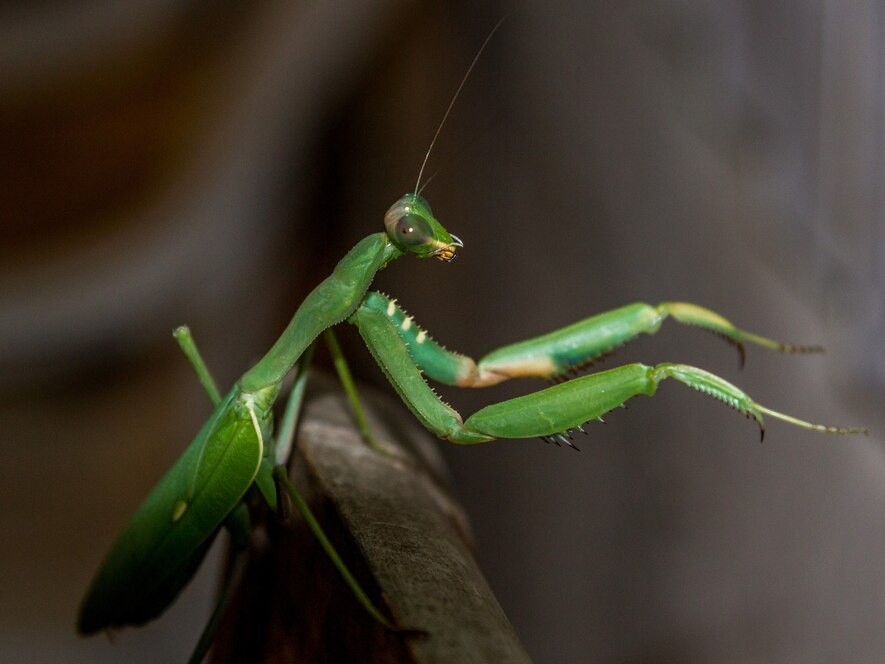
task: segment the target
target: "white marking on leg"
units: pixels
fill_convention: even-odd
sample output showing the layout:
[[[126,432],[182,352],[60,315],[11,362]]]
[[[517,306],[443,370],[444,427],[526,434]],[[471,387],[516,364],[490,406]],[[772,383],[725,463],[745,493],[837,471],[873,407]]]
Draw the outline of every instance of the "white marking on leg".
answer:
[[[394,301],[389,301],[386,311],[388,317],[392,317],[396,311],[396,307]]]
[[[426,333],[424,330],[420,330],[416,338],[416,343],[420,344],[424,343],[426,339]]]
[[[403,321],[401,325],[401,328],[404,332],[409,330],[412,324],[412,320],[410,317],[406,317]]]

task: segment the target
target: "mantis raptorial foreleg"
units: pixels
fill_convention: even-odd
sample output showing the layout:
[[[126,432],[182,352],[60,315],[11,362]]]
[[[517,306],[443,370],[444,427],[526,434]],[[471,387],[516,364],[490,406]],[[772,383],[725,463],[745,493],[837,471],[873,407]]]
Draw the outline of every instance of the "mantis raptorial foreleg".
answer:
[[[459,414],[441,401],[425,382],[420,369],[438,371],[441,366],[453,375],[452,367],[469,367],[473,380],[454,384],[491,385],[511,377],[531,376],[551,379],[600,355],[643,332],[654,332],[659,328],[663,310],[684,322],[703,325],[733,339],[779,348],[788,346],[738,330],[714,312],[685,303],[667,303],[656,308],[640,303],[602,314],[550,334],[502,348],[475,364],[470,358],[445,350],[432,341],[388,299],[373,293],[352,317],[372,353],[395,388],[422,423],[438,435],[455,443],[474,444],[501,438],[539,438],[569,443],[568,432],[619,407],[632,397],[642,394],[653,396],[659,383],[669,377],[722,401],[756,421],[764,433],[763,415],[769,415],[805,428],[832,433],[860,433],[863,429],[831,427],[809,423],[761,406],[740,389],[716,375],[688,365],[665,363],[653,367],[636,363],[584,376],[520,397],[485,407],[463,422]],[[657,313],[651,324],[636,324],[644,316],[649,319],[651,311]]]
[[[369,292],[364,304],[385,314],[406,343],[415,362],[427,375],[438,382],[461,387],[485,387],[513,378],[529,377],[556,380],[574,376],[579,371],[643,334],[655,334],[667,318],[714,333],[737,347],[743,366],[746,342],[783,352],[822,352],[821,346],[802,346],[778,342],[740,329],[717,313],[694,304],[682,302],[665,302],[654,306],[639,302],[598,314],[549,333],[499,348],[476,361],[467,356],[447,350],[437,343],[406,314],[393,300],[378,292]]]

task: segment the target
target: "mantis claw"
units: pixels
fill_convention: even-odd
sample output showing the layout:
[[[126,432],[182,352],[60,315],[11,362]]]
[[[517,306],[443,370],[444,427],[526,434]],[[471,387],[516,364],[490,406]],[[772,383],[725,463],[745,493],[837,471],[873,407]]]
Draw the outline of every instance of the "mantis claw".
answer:
[[[715,336],[723,340],[737,350],[739,358],[738,368],[742,370],[744,368],[746,360],[746,348],[743,343],[721,332],[710,330],[707,328],[700,328],[712,333]]]

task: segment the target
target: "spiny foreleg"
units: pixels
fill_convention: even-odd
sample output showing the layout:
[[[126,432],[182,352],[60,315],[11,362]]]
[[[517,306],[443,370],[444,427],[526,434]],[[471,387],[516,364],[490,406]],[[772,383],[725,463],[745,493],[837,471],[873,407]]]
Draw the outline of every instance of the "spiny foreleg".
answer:
[[[408,316],[394,301],[380,293],[373,292],[366,295],[365,306],[383,313],[406,343],[413,358],[428,376],[441,383],[466,387],[482,387],[495,384],[511,378],[534,377],[557,381],[573,377],[579,371],[642,334],[655,334],[668,317],[686,325],[699,327],[725,339],[738,349],[741,365],[744,360],[746,342],[782,352],[821,352],[820,346],[802,346],[778,342],[737,328],[721,315],[697,305],[681,302],[665,302],[654,306],[643,303],[635,303],[593,316],[555,331],[497,349],[477,361],[465,355],[447,350],[437,343]]]
[[[530,394],[485,407],[464,421],[456,411],[442,401],[427,384],[394,323],[383,310],[363,304],[350,319],[358,328],[372,354],[400,396],[424,426],[439,436],[455,443],[474,444],[501,438],[552,438],[581,427],[583,423],[600,417],[638,395],[654,395],[661,380],[672,378],[722,401],[763,425],[763,416],[768,415],[808,429],[833,433],[861,433],[864,429],[831,427],[809,423],[774,411],[758,404],[740,389],[707,371],[686,365],[665,363],[652,367],[641,364],[631,364],[577,378]]]
[[[461,416],[452,408],[443,402],[427,383],[411,355],[403,339],[385,313],[363,303],[347,320],[356,325],[370,352],[398,394],[422,425],[439,437],[462,443],[478,443],[490,441],[494,437],[478,433],[472,433],[464,427]]]

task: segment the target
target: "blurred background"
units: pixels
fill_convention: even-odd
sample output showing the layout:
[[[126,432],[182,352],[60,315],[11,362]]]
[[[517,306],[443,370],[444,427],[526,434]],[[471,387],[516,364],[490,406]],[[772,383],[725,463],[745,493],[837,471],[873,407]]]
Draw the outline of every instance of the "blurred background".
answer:
[[[754,425],[717,403],[674,383],[592,427],[578,454],[531,440],[444,451],[474,528],[478,560],[528,651],[537,662],[868,662],[885,660],[885,414],[885,205],[883,199],[885,8],[880,1],[460,2],[215,3],[95,0],[0,7],[0,466],[0,661],[178,661],[189,653],[209,607],[216,572],[209,566],[168,615],[144,629],[81,641],[73,630],[78,601],[114,536],[209,413],[207,402],[171,337],[173,327],[188,322],[219,381],[227,385],[267,349],[302,298],[358,239],[380,229],[386,207],[411,188],[433,132],[476,51],[497,20],[509,16],[480,60],[442,134],[427,171],[436,175],[425,192],[439,219],[467,245],[454,265],[402,259],[377,279],[442,344],[474,355],[634,300],[684,299],[713,308],[747,329],[795,343],[823,343],[828,354],[790,357],[752,348],[741,372],[733,350],[712,336],[670,324],[607,362],[676,361],[699,365],[734,381],[767,406],[821,423],[868,425],[870,437],[826,437],[770,421],[763,446]],[[440,390],[462,413],[541,385],[532,383],[472,392]],[[351,329],[342,333],[359,377],[382,386],[384,381]]]

